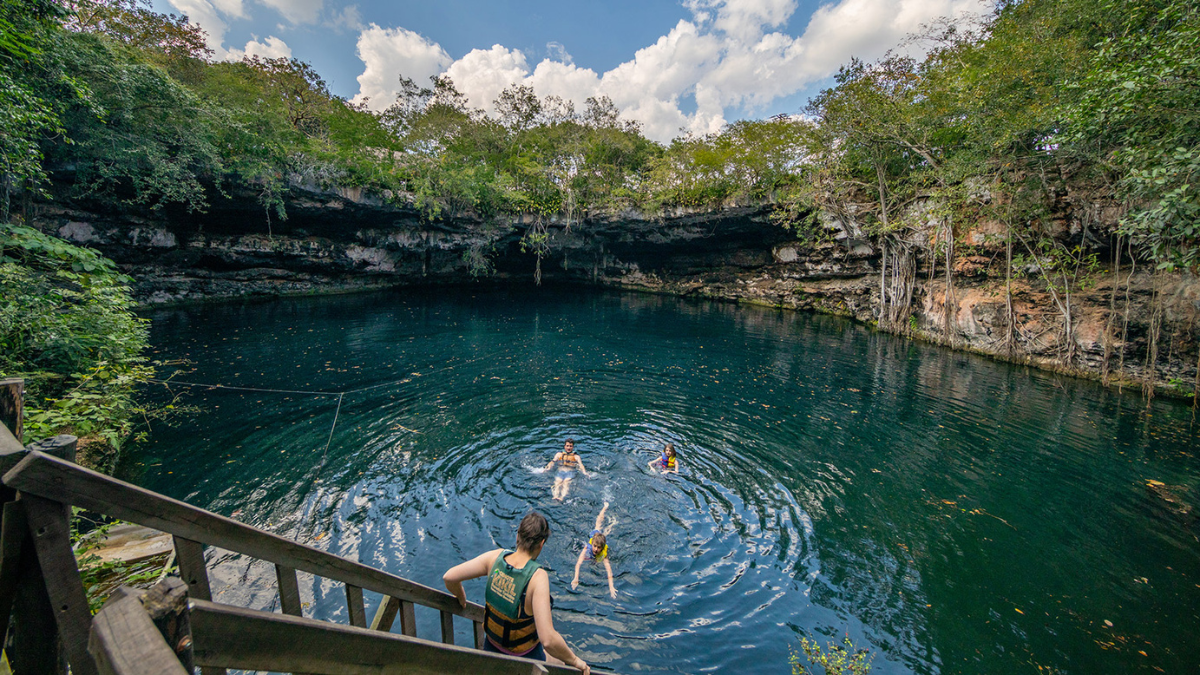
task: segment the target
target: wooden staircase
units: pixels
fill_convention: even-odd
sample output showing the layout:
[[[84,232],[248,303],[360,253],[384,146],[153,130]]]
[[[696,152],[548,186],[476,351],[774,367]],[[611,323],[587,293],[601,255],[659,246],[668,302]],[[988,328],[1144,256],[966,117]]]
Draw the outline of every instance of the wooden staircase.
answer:
[[[15,675],[63,673],[62,652],[74,675],[113,674],[190,673],[195,665],[206,675],[222,675],[228,669],[336,675],[403,673],[471,673],[475,675],[579,672],[572,668],[482,651],[484,607],[470,602],[463,608],[452,595],[175,500],[74,464],[75,437],[60,436],[24,448],[9,430],[10,420],[0,420],[0,501],[4,518],[0,524],[0,640],[14,630],[8,654]],[[172,534],[182,581],[169,578],[149,591],[120,588],[95,616],[91,615],[70,540],[69,519],[72,505]],[[212,602],[203,547],[214,546],[275,564],[281,614]],[[350,625],[304,618],[297,580],[299,570],[344,584]],[[435,609],[439,614],[441,642],[416,638],[415,604]],[[473,622],[473,646],[454,646],[454,617]],[[384,595],[368,626],[364,604],[364,589]],[[389,632],[399,617],[400,634]]]

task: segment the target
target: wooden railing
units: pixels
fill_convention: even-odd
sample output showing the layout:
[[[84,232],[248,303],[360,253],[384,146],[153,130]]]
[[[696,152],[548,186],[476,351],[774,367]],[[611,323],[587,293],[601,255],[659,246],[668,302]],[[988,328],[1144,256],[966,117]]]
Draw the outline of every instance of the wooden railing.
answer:
[[[147,618],[132,590],[117,594],[93,620],[70,542],[69,507],[74,506],[172,534],[180,573],[186,591],[196,663],[209,675],[219,675],[226,668],[311,673],[399,672],[454,672],[493,673],[578,672],[524,659],[482,652],[484,607],[470,602],[464,607],[450,594],[253,527],[73,464],[75,437],[63,436],[24,449],[0,418],[0,499],[4,514],[0,529],[0,644],[7,634],[10,613],[20,616],[18,646],[26,672],[58,671],[54,633],[60,637],[73,674],[164,672],[130,664],[158,663],[138,650],[157,651],[130,635],[144,633]],[[282,615],[213,603],[203,550],[205,544],[274,563]],[[297,577],[297,570],[344,583],[350,626],[304,618]],[[415,604],[439,611],[441,643],[416,638]],[[472,621],[475,649],[454,646],[454,616]],[[368,629],[363,589],[383,595]],[[397,617],[401,635],[389,633]]]
[[[395,673],[437,675],[447,673],[470,673],[474,675],[567,675],[577,670],[515,657],[484,653],[478,650],[361,628],[198,600],[185,600],[183,582],[170,578],[144,594],[122,588],[95,617],[89,648],[102,675],[148,675],[153,672],[179,675],[188,671],[181,664],[275,672],[300,672],[329,675],[358,675],[362,673]]]

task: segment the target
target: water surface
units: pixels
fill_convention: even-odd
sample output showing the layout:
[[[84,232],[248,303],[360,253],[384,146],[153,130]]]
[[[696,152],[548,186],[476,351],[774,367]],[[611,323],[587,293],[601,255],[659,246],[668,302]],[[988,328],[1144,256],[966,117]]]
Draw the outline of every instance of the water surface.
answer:
[[[404,292],[203,306],[152,312],[155,357],[190,361],[180,380],[292,392],[173,389],[201,411],[172,427],[158,426],[127,468],[130,478],[148,488],[436,587],[445,568],[497,546],[512,546],[517,521],[531,508],[546,514],[554,531],[541,560],[550,570],[556,626],[585,660],[623,672],[788,673],[788,654],[800,634],[850,638],[875,653],[873,673],[1053,673],[1196,672],[1200,659],[1200,545],[1193,522],[1145,484],[1154,479],[1174,488],[1184,503],[1195,503],[1197,433],[1187,406],[1162,400],[1147,406],[1135,395],[879,334],[840,319],[672,298],[572,290],[458,291]],[[217,551],[211,557],[215,600],[277,610],[273,569],[264,563]],[[602,569],[585,564],[578,591],[569,590],[574,562],[604,501],[614,519],[610,547],[619,596],[608,598]],[[539,471],[570,436],[594,476],[575,480],[565,504],[550,500],[551,475]],[[346,621],[342,585],[300,574],[306,616]],[[680,450],[682,474],[667,479],[645,467],[665,441]],[[418,609],[419,636],[439,639],[437,614]],[[467,584],[469,598],[482,602],[482,580]],[[459,621],[457,640],[469,644],[470,626]],[[380,599],[367,593],[368,613]]]

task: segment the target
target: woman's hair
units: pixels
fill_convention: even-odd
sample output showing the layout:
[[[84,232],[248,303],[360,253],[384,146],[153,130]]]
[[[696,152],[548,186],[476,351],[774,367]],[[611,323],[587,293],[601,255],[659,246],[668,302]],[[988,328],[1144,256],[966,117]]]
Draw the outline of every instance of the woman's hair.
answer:
[[[530,512],[520,522],[517,533],[517,546],[518,550],[530,551],[539,544],[547,540],[551,532],[548,522],[545,517],[536,512]]]
[[[597,554],[606,547],[606,536],[602,533],[598,533],[591,538],[591,542],[593,546],[593,554]]]
[[[667,443],[665,446],[664,452],[671,456],[675,456],[676,452],[672,443]]]

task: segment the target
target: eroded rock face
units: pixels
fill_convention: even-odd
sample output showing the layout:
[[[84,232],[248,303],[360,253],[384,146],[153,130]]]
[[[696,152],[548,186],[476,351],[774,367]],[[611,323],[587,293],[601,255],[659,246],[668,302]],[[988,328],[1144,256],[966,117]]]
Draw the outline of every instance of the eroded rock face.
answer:
[[[135,279],[134,294],[143,303],[346,291],[393,286],[508,282],[532,284],[538,259],[522,241],[536,221],[531,217],[482,221],[467,214],[428,223],[412,207],[393,204],[392,195],[373,195],[360,190],[321,191],[300,186],[288,206],[289,220],[268,224],[260,208],[246,197],[215,204],[208,214],[167,214],[152,218],[44,206],[35,224],[66,239],[103,251]],[[768,205],[736,205],[713,211],[682,209],[656,215],[627,211],[572,223],[551,220],[545,225],[549,252],[540,262],[543,284],[578,283],[745,302],[837,314],[876,324],[880,316],[880,252],[852,216],[819,218],[828,235],[820,245],[803,245],[788,231],[770,222]],[[1065,365],[1098,375],[1122,362],[1129,375],[1138,376],[1145,366],[1155,283],[1163,300],[1163,348],[1156,374],[1160,382],[1191,383],[1195,375],[1200,284],[1194,277],[1102,272],[1071,295],[1071,336],[1063,330],[1062,303],[1032,274],[1012,282],[1011,319],[1002,263],[1003,224],[985,221],[958,227],[957,239],[973,249],[954,258],[954,283],[948,309],[943,260],[919,260],[910,311],[902,325],[884,325],[887,330],[1054,369]],[[1066,215],[1056,224],[1063,240],[1091,236],[1106,224],[1092,219],[1091,234]],[[913,237],[935,238],[941,224],[932,220]]]

